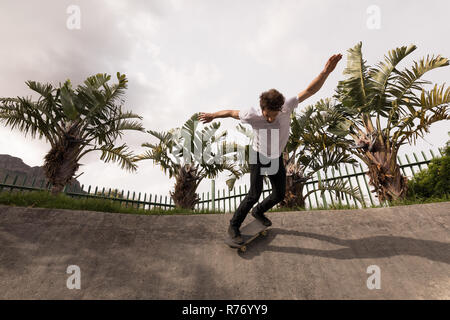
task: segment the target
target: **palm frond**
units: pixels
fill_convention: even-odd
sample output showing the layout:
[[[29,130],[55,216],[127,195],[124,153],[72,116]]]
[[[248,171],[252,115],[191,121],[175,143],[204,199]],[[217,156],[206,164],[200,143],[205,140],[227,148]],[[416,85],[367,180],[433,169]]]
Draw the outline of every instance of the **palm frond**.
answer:
[[[432,123],[442,120],[450,120],[450,115],[448,112],[448,106],[450,102],[450,87],[445,88],[445,84],[441,85],[439,88],[437,84],[429,91],[422,90],[420,101],[421,101],[421,108],[413,113],[410,114],[406,117],[400,120],[392,139],[392,143],[400,146],[407,138],[411,144],[415,144],[417,137],[423,137],[425,132],[429,132],[428,130]],[[419,124],[415,127],[414,120],[420,119]]]
[[[171,136],[171,134],[163,131],[159,132],[152,130],[147,130],[148,134],[149,133],[160,140],[161,141],[167,141]]]
[[[52,84],[49,83],[43,84],[39,82],[29,80],[25,82],[28,87],[32,90],[40,94],[40,96],[44,98],[51,99],[52,97],[52,93],[55,89],[53,88]]]
[[[100,159],[107,163],[111,161],[120,163],[121,169],[133,171],[137,171],[137,165],[133,162],[134,157],[132,152],[129,152],[126,144],[116,147],[112,145],[102,146],[95,150],[103,151]]]
[[[449,65],[449,59],[439,56],[436,57],[427,55],[426,59],[422,58],[419,62],[414,62],[414,66],[410,69],[406,69],[402,72],[398,72],[393,80],[393,84],[386,90],[391,96],[397,100],[400,105],[409,104],[419,106],[420,102],[412,90],[422,90],[422,85],[431,82],[427,81],[420,81],[421,77],[426,73],[437,68]]]
[[[127,82],[128,84],[128,81],[125,74],[120,74],[118,71],[116,75],[118,82],[119,83],[113,84],[111,88],[106,84],[104,85],[106,92],[105,99],[107,107],[108,106],[114,109],[115,104],[117,103],[121,104],[125,101],[121,98],[125,93],[125,91],[128,87]]]
[[[40,109],[38,105],[43,102],[35,102],[31,101],[31,98],[25,97],[19,97],[15,98],[0,98],[0,121],[4,121],[7,126],[11,126],[11,129],[17,128],[21,131],[25,133],[25,137],[29,131],[34,139],[37,133],[39,134],[39,139],[45,136],[50,143],[54,145],[57,134],[54,126],[49,126],[47,121],[41,117],[43,114],[38,110]]]
[[[117,131],[128,130],[134,130],[144,132],[145,130],[141,122],[133,121],[129,121],[123,120],[125,121],[120,121],[117,127]]]
[[[368,100],[370,97],[371,84],[369,78],[368,69],[366,65],[366,61],[363,58],[361,50],[362,42],[359,42],[356,46],[348,50],[347,61],[347,66],[342,73],[348,77],[338,83],[337,92],[340,99],[344,106],[350,109],[355,109],[359,112],[368,112],[367,108],[368,106]]]
[[[75,106],[74,97],[74,93],[69,86],[69,84],[66,80],[66,83],[60,89],[60,97],[63,110],[65,117],[66,117],[71,120],[74,120],[78,118],[80,114],[77,107]]]
[[[364,200],[361,196],[361,193],[359,187],[351,187],[347,186],[347,181],[339,179],[337,180],[327,181],[323,181],[319,182],[317,187],[310,191],[306,193],[303,197],[305,200],[311,193],[315,192],[320,191],[321,195],[328,191],[335,194],[336,198],[343,200],[344,198],[344,194],[354,198],[363,204]]]
[[[395,79],[395,74],[393,74],[394,70],[397,71],[396,66],[407,56],[417,48],[414,44],[407,47],[405,46],[388,51],[388,56],[385,55],[385,62],[380,61],[376,67],[371,69],[369,73],[371,77],[370,80],[372,83],[373,93],[375,100],[373,102],[376,107],[377,112],[387,113],[391,103],[387,99],[386,90],[391,84],[392,80]]]

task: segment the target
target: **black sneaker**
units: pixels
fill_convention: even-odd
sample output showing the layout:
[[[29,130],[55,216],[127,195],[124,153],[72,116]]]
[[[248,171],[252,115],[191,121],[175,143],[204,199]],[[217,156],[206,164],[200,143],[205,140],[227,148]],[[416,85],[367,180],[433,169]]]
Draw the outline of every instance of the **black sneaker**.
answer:
[[[243,238],[242,240],[241,234],[238,227],[237,227],[230,225],[228,229],[228,234],[233,242],[237,244],[241,244],[244,243]]]
[[[259,214],[254,213],[256,212],[252,212],[252,216],[259,221],[265,226],[271,226],[272,224],[272,222],[263,214],[265,213]]]

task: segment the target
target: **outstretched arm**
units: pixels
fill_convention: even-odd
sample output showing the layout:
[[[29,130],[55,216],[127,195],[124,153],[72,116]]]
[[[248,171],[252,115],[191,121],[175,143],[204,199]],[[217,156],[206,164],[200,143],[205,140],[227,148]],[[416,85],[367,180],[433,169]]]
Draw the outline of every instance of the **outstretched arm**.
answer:
[[[342,54],[335,54],[329,58],[324,68],[320,74],[311,82],[307,88],[298,94],[298,101],[299,103],[316,93],[318,91],[319,91],[328,76],[335,68],[337,64],[342,57]]]
[[[208,113],[200,112],[198,118],[198,119],[204,123],[207,123],[212,121],[213,119],[218,118],[222,118],[231,117],[239,120],[239,110],[224,110],[213,113]]]

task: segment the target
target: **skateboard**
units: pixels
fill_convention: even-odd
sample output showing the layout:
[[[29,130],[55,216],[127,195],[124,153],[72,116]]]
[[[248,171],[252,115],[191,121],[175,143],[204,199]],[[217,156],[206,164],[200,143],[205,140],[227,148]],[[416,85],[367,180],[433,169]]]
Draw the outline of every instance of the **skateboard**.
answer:
[[[241,245],[233,242],[228,235],[225,239],[225,243],[232,248],[237,248],[240,252],[245,252],[249,243],[261,235],[266,237],[268,227],[264,225],[259,221],[255,219],[251,222],[245,225],[241,230],[241,235],[244,241]]]

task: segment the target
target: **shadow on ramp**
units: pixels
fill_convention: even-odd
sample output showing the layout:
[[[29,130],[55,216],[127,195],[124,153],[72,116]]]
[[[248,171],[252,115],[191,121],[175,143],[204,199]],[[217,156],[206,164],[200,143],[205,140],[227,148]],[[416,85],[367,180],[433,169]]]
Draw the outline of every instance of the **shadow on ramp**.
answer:
[[[245,253],[239,253],[239,256],[245,259],[252,259],[266,251],[294,254],[308,255],[341,260],[352,259],[377,258],[383,258],[404,255],[422,257],[434,261],[450,264],[450,243],[396,236],[378,236],[356,239],[342,239],[335,237],[321,234],[276,228],[270,228],[266,237],[260,237],[252,242]],[[345,248],[326,250],[306,248],[301,248],[302,238],[308,238],[326,242],[345,247]],[[294,236],[298,237],[298,246],[284,246],[270,245],[271,242],[280,236]]]

